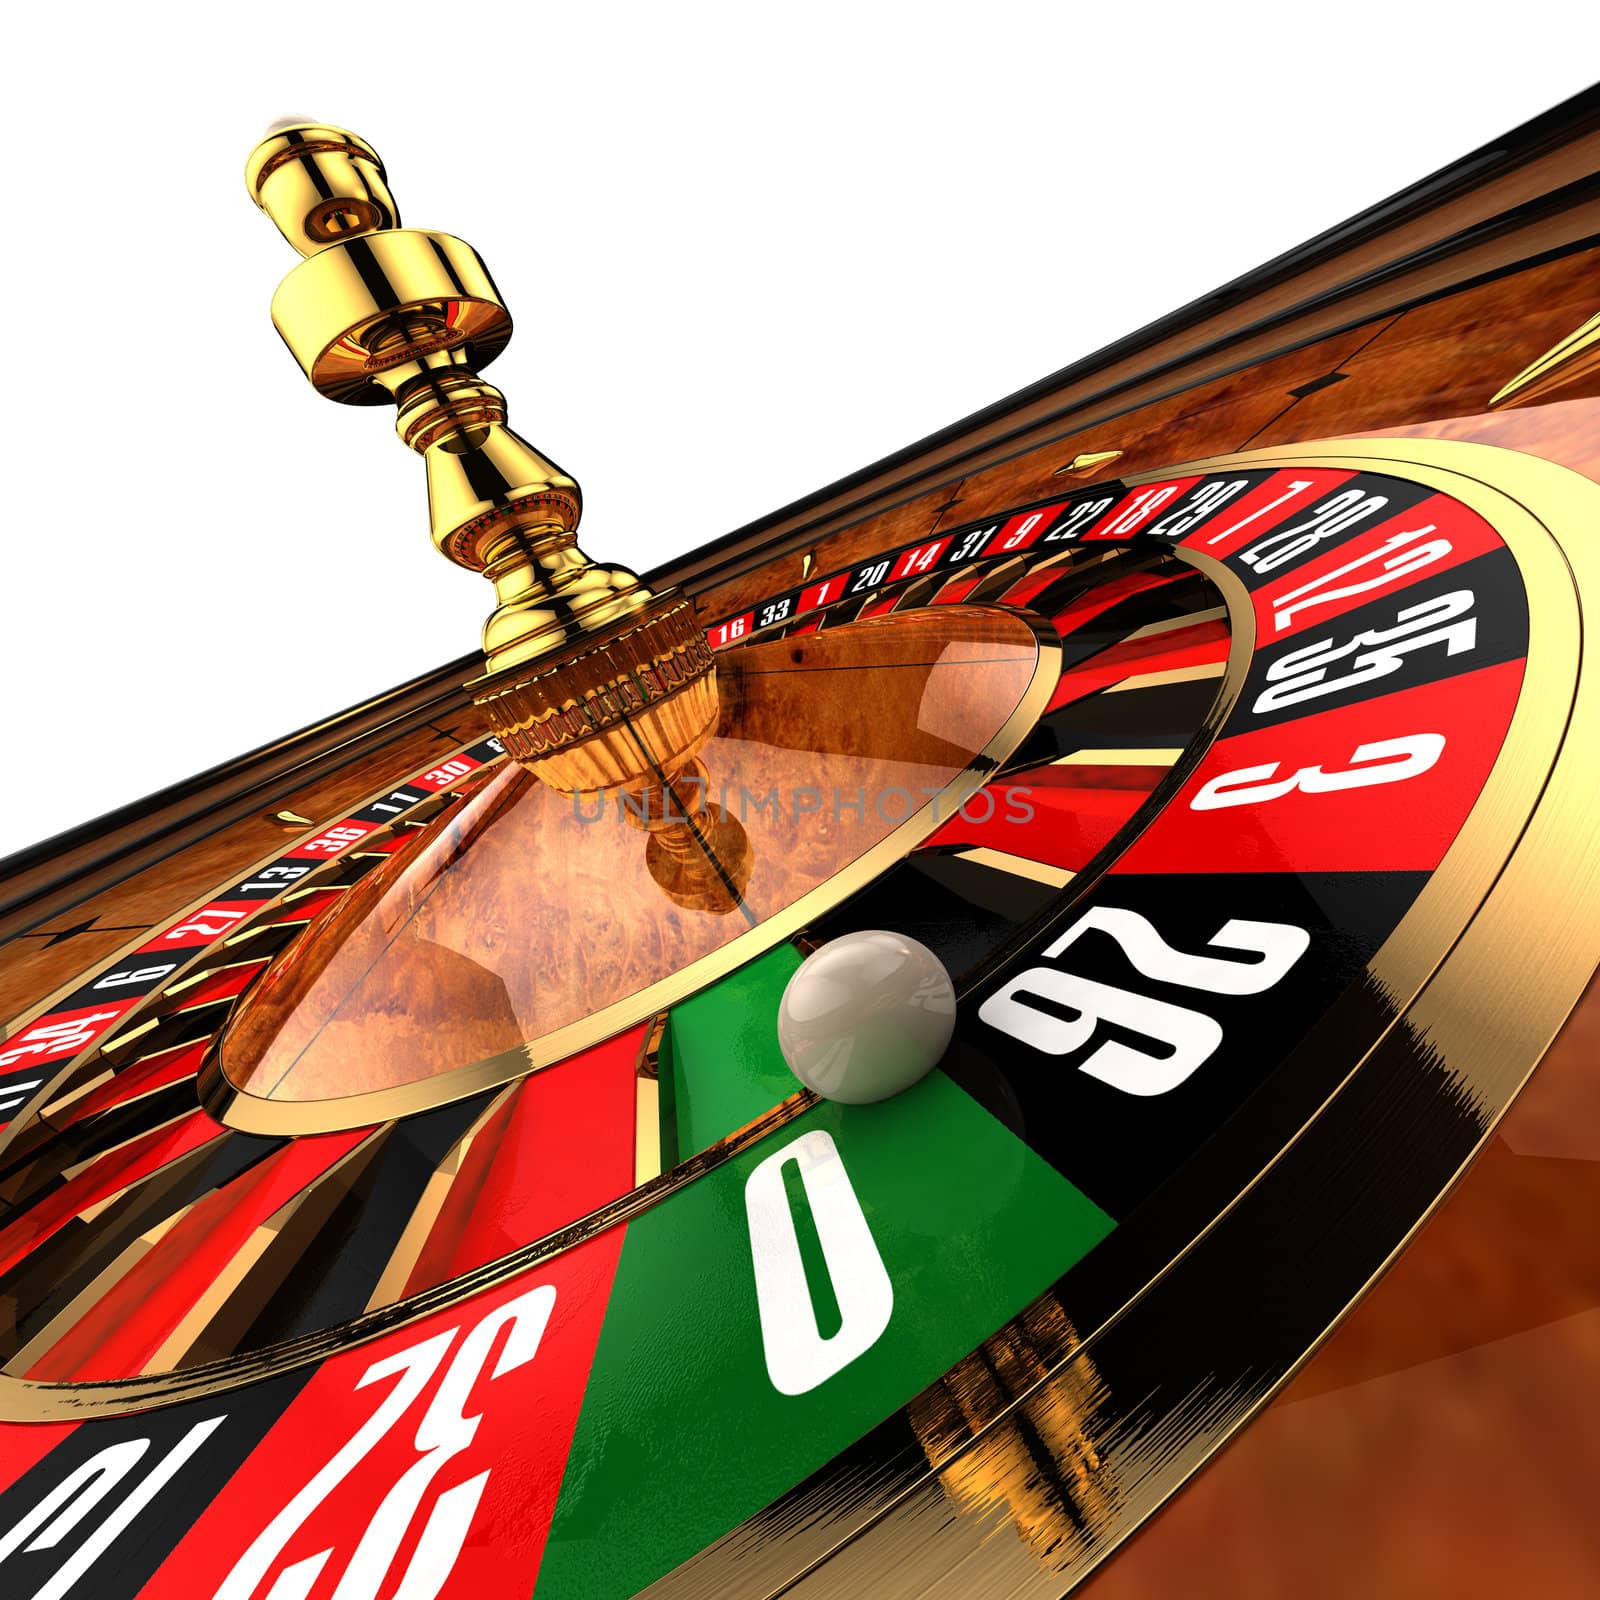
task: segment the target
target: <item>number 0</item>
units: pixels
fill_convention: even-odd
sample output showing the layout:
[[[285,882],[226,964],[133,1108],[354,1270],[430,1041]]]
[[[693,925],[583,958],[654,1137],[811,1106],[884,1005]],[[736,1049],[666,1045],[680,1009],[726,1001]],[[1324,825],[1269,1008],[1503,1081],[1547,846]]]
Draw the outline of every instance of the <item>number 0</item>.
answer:
[[[894,1306],[891,1282],[833,1139],[825,1130],[813,1130],[768,1157],[750,1173],[745,1192],[760,1325],[769,1379],[780,1393],[796,1397],[818,1387],[873,1346],[887,1327]],[[837,1332],[822,1336],[806,1278],[796,1226],[784,1181],[784,1166],[796,1164],[842,1320]]]

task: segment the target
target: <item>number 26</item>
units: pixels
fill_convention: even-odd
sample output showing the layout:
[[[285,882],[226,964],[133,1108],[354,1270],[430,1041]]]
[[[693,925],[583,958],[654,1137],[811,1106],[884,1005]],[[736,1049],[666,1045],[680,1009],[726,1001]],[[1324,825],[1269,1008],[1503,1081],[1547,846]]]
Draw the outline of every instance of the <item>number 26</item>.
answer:
[[[1169,1047],[1163,1056],[1107,1038],[1078,1065],[1080,1071],[1126,1094],[1145,1097],[1167,1093],[1187,1080],[1220,1047],[1224,1031],[1214,1018],[1201,1012],[1041,964],[1025,970],[989,997],[978,1010],[980,1020],[1047,1055],[1067,1055],[1092,1042],[1102,1022],[1125,1028]],[[1210,947],[1254,955],[1254,961],[1190,954],[1172,948],[1145,916],[1126,908],[1092,907],[1040,954],[1049,960],[1060,956],[1083,935],[1095,930],[1114,939],[1138,973],[1162,983],[1230,996],[1256,995],[1273,987],[1304,954],[1311,940],[1307,931],[1293,925],[1230,919],[1208,941]],[[1026,1001],[1031,997],[1075,1014],[1069,1020]]]

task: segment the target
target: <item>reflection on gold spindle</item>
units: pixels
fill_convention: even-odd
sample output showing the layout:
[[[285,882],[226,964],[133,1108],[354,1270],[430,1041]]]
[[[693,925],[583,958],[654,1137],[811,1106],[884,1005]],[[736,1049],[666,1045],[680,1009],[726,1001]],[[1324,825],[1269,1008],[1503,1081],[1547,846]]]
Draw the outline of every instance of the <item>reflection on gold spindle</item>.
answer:
[[[666,786],[643,795],[641,803],[623,803],[622,812],[627,821],[650,835],[645,859],[651,878],[669,899],[687,909],[726,915],[742,901],[753,868],[754,848],[741,822],[709,798],[710,779],[704,763],[694,758]]]
[[[657,800],[713,733],[718,714],[714,663],[689,603],[675,591],[653,592],[630,570],[596,565],[575,544],[582,499],[576,482],[507,427],[504,395],[477,375],[511,338],[511,319],[483,263],[470,246],[447,234],[404,228],[377,152],[349,130],[308,120],[275,125],[249,156],[245,177],[252,196],[304,258],[273,296],[274,323],[313,384],[327,397],[349,404],[396,403],[398,434],[426,463],[433,543],[449,560],[490,577],[499,602],[484,629],[485,674],[470,686],[511,755],[562,793],[610,788]]]
[[[1031,1553],[1048,1571],[1059,1571],[1095,1540],[1097,1529],[1108,1524],[1118,1487],[1089,1427],[1104,1389],[1097,1372],[1085,1355],[1066,1363],[1047,1384],[1039,1385],[1047,1372],[1063,1363],[1078,1344],[1078,1336],[1053,1295],[1046,1294],[908,1405],[908,1415],[929,1462],[955,1507],[981,1517],[1001,1510]],[[1028,1396],[1008,1415],[1007,1410],[1022,1394]]]

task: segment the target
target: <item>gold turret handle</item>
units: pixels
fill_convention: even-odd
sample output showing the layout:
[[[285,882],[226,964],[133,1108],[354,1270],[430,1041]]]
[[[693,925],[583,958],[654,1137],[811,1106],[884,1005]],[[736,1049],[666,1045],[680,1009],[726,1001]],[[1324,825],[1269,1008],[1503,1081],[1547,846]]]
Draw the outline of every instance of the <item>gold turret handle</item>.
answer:
[[[576,481],[508,428],[504,395],[477,373],[507,346],[513,328],[508,310],[477,252],[452,235],[403,227],[381,158],[370,144],[345,128],[307,119],[284,119],[255,146],[245,168],[250,195],[304,258],[282,282],[271,304],[274,324],[316,389],[348,405],[396,402],[399,437],[426,462],[433,543],[449,560],[490,577],[499,601],[484,630],[485,675],[470,686],[512,755],[564,793],[608,787],[658,792],[686,769],[717,724],[715,668],[690,604],[675,591],[653,592],[629,569],[597,566],[575,544],[582,500]]]

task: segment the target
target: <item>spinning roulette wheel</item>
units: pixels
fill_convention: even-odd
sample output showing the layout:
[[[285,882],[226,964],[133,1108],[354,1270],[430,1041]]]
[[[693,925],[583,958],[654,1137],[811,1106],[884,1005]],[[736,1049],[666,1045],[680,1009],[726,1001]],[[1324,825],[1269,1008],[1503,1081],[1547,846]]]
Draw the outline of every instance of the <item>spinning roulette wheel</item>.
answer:
[[[578,484],[509,429],[504,396],[479,373],[508,343],[512,321],[478,255],[453,236],[405,228],[373,147],[334,125],[282,124],[250,154],[250,193],[304,257],[274,298],[277,328],[317,389],[346,404],[395,404],[401,439],[425,458],[435,546],[495,585],[482,653],[9,861],[0,911],[0,1587],[7,1596],[401,1600],[446,1596],[1218,1595],[1581,1592],[1600,1564],[1587,1495],[1600,1343],[1592,1238],[1600,1121],[1591,980],[1600,955],[1600,666],[1586,617],[1600,601],[1600,297],[1594,196],[1600,105],[1591,94],[1103,354],[643,579],[580,551]]]

